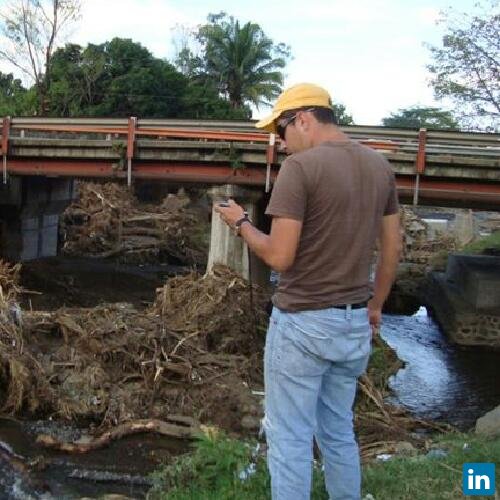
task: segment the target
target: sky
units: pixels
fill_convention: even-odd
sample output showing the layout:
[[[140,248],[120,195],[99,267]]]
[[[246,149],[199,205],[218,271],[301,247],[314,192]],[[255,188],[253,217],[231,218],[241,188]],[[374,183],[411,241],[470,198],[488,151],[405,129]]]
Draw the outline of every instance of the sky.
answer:
[[[439,44],[444,30],[435,24],[440,12],[453,4],[454,10],[471,11],[476,0],[278,0],[274,1],[254,0],[82,0],[82,17],[66,40],[84,45],[90,42],[101,43],[116,37],[130,38],[146,47],[157,57],[173,60],[175,54],[174,39],[175,25],[183,25],[193,28],[205,21],[208,13],[224,11],[243,22],[255,21],[272,40],[290,45],[293,58],[286,67],[285,87],[302,82],[313,82],[326,88],[331,94],[333,101],[344,104],[356,123],[362,125],[376,125],[381,123],[381,119],[400,109],[414,105],[434,105],[450,109],[433,99],[433,92],[429,87],[426,66],[430,61],[429,51],[423,43]],[[254,119],[265,115],[270,110],[264,108],[254,111]]]

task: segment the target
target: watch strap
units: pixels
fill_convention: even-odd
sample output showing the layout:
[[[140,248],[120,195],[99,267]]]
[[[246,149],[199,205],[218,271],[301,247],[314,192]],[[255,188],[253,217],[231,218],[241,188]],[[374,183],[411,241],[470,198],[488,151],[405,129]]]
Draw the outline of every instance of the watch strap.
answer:
[[[236,221],[235,226],[235,231],[237,236],[240,236],[241,227],[243,223],[247,222],[251,223],[251,221],[248,215],[248,212],[245,211],[243,217]]]

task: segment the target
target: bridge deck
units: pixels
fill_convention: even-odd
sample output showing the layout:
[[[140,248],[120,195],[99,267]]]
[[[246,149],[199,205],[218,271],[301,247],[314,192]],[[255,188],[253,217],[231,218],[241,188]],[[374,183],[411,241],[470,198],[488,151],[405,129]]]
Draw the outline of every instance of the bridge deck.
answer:
[[[252,123],[203,121],[112,119],[49,119],[16,118],[2,122],[2,147],[4,180],[10,175],[33,175],[90,178],[119,178],[158,179],[187,183],[226,183],[264,186],[266,181],[266,165],[272,158],[271,179],[276,175],[283,155],[268,145],[270,135],[256,132]],[[403,196],[412,196],[417,188],[419,197],[437,200],[457,200],[500,208],[500,134],[495,134],[397,130],[381,127],[342,127],[350,137],[378,150],[388,158],[396,174],[399,190]]]

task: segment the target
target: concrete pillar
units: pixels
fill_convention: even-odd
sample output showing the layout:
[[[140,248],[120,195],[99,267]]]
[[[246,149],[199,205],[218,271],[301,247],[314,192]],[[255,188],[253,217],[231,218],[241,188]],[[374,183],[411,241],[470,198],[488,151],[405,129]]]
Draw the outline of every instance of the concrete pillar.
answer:
[[[460,245],[461,246],[465,245],[472,241],[474,237],[474,220],[472,210],[468,210],[458,211],[455,218],[455,228],[457,240]]]
[[[219,215],[212,209],[211,234],[209,254],[207,268],[207,273],[210,272],[215,264],[224,264],[243,276],[247,280],[249,277],[249,266],[248,249],[242,238],[236,237],[233,231],[224,223]],[[248,213],[251,220],[256,224],[259,218],[257,207],[257,203],[263,194],[259,191],[232,185],[224,185],[209,189],[208,194],[213,204],[219,202],[232,198],[239,204],[243,206]],[[252,274],[254,274],[254,267],[252,267]]]

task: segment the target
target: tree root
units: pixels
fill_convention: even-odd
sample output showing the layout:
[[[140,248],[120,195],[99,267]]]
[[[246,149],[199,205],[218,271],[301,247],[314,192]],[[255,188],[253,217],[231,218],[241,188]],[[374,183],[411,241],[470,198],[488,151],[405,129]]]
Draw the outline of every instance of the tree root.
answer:
[[[42,434],[38,436],[36,442],[44,447],[74,454],[82,454],[108,445],[112,440],[116,440],[126,436],[139,433],[152,432],[167,436],[176,438],[189,439],[194,437],[199,431],[199,427],[190,421],[187,425],[178,425],[155,419],[146,419],[140,420],[130,421],[117,426],[94,439],[86,437],[75,442],[65,442],[46,434]],[[176,417],[177,421],[181,421],[180,417]]]

